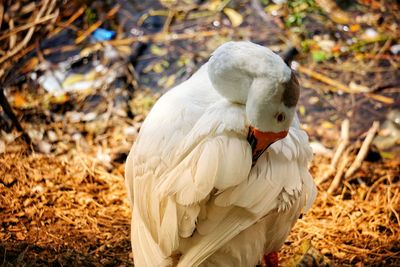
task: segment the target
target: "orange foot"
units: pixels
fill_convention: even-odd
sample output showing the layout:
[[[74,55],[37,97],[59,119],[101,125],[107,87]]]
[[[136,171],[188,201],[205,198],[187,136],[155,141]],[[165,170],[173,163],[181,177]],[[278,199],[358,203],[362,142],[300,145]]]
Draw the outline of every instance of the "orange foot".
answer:
[[[278,252],[271,252],[271,253],[264,255],[263,260],[265,264],[266,267],[279,267],[279,261]]]

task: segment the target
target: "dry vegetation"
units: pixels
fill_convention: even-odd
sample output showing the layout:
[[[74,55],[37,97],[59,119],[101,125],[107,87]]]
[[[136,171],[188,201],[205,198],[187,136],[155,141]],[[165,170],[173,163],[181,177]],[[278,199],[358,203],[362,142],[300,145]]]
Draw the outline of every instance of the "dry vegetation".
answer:
[[[78,151],[74,151],[68,156],[58,157],[32,153],[26,154],[26,147],[15,144],[15,151],[3,154],[1,158],[1,195],[0,204],[2,225],[0,234],[2,261],[3,266],[14,265],[39,265],[82,266],[105,265],[124,265],[131,264],[129,235],[130,211],[123,182],[122,171],[117,168],[112,174],[96,164],[95,160],[85,153]]]
[[[70,153],[61,157],[32,153],[22,144],[14,143],[12,148],[0,158],[1,226],[1,251],[4,266],[17,265],[91,266],[96,265],[121,266],[132,264],[129,236],[130,212],[123,181],[123,164],[115,164],[112,171],[107,171],[89,151],[85,153],[71,148]],[[396,266],[399,262],[399,237],[400,233],[399,212],[400,203],[399,172],[398,162],[365,163],[359,172],[359,176],[368,178],[368,184],[345,183],[340,194],[333,196],[325,193],[328,184],[322,185],[316,202],[310,212],[297,223],[281,254],[284,267],[300,260],[306,266],[313,266],[312,261],[320,262],[366,266]],[[329,161],[319,156],[312,163],[312,171],[316,178],[327,170]],[[310,240],[313,247],[307,251],[304,247],[304,240]]]
[[[297,71],[304,88],[299,107],[303,125],[313,141],[335,150],[343,133],[339,126],[347,118],[350,122],[348,140],[332,170],[332,155],[329,151],[315,157],[310,167],[316,180],[328,178],[319,185],[319,195],[313,207],[296,225],[282,251],[281,266],[400,266],[400,162],[398,142],[385,150],[369,144],[359,167],[347,178],[346,173],[356,158],[373,121],[381,121],[381,130],[376,134],[383,138],[388,135],[384,122],[389,111],[399,107],[399,56],[389,50],[399,43],[399,8],[396,1],[355,1],[349,10],[327,5],[327,1],[291,0],[291,6],[261,5],[261,1],[212,1],[184,3],[171,1],[149,1],[136,15],[125,6],[101,4],[97,1],[88,1],[83,7],[79,1],[70,1],[64,6],[57,1],[20,1],[0,2],[0,84],[33,144],[27,147],[19,132],[11,129],[10,122],[0,108],[0,265],[5,266],[130,266],[134,263],[129,239],[130,211],[123,182],[124,160],[147,112],[158,96],[154,91],[164,90],[185,79],[204,61],[215,47],[227,40],[250,39],[282,51],[288,38],[301,52],[297,59]],[[69,53],[78,58],[70,62],[67,56],[62,61],[69,62],[68,75],[58,82],[64,86],[92,79],[102,82],[98,85],[74,91],[49,92],[38,78],[60,70],[59,62],[55,58]],[[98,26],[116,30],[116,40],[92,43],[90,36]],[[90,66],[83,76],[75,68],[95,61],[103,70],[91,72],[97,66]],[[370,27],[378,34],[371,39],[363,38]],[[135,32],[127,24],[137,25],[135,35],[127,35],[126,31]],[[332,180],[341,171],[337,186],[332,187]],[[118,55],[112,59],[108,56],[110,51]],[[161,25],[156,33],[152,28]],[[118,20],[116,14],[124,16]]]

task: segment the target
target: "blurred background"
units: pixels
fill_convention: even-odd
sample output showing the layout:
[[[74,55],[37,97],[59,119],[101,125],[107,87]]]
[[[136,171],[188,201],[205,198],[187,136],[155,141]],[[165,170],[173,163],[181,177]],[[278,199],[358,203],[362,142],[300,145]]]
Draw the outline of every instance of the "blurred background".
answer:
[[[298,109],[303,128],[308,132],[315,155],[310,167],[321,192],[312,210],[299,221],[283,249],[281,266],[400,266],[400,156],[399,152],[400,134],[400,6],[399,1],[369,0],[334,1],[324,0],[209,0],[147,0],[73,1],[42,0],[38,1],[6,0],[0,3],[0,264],[7,266],[133,266],[133,256],[130,247],[130,212],[123,181],[124,162],[144,118],[160,95],[191,76],[209,57],[211,52],[221,44],[231,40],[247,40],[267,46],[279,54],[292,46],[298,51],[291,65],[296,71],[303,89]]]

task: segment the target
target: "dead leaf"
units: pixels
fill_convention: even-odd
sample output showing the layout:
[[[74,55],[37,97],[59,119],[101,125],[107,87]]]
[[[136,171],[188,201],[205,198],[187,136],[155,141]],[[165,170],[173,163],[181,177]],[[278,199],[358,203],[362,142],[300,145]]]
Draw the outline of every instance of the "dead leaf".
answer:
[[[229,8],[224,8],[223,11],[225,14],[229,19],[233,27],[236,27],[243,23],[243,19],[242,15],[233,9]]]
[[[316,0],[317,3],[321,8],[329,17],[331,20],[337,23],[342,24],[347,24],[351,21],[349,15],[338,7],[335,1],[325,0]]]
[[[175,80],[176,76],[174,75],[172,75],[168,77],[164,85],[165,88],[169,88],[173,86],[175,84]]]
[[[160,46],[152,45],[150,49],[152,54],[153,54],[157,56],[163,56],[167,54],[168,53],[167,49],[159,47]]]
[[[27,107],[28,103],[26,99],[23,95],[18,92],[14,95],[14,106],[17,108],[23,108]]]
[[[281,9],[283,5],[273,4],[268,4],[264,9],[264,10],[266,13],[270,13],[273,14],[277,12]]]
[[[320,126],[325,129],[332,129],[334,128],[334,124],[330,123],[332,122],[327,121],[323,121]]]
[[[351,32],[356,32],[360,30],[361,28],[360,24],[354,24],[352,25],[351,25],[349,29],[350,29]]]
[[[145,73],[149,73],[147,72],[153,71],[158,74],[163,72],[165,69],[169,67],[169,65],[168,61],[164,60],[160,60],[162,61],[155,62],[154,64],[151,64],[144,69],[143,72]]]
[[[221,9],[221,5],[222,7],[223,3],[221,0],[212,0],[214,1],[209,1],[206,6],[207,10],[212,11],[220,11]]]

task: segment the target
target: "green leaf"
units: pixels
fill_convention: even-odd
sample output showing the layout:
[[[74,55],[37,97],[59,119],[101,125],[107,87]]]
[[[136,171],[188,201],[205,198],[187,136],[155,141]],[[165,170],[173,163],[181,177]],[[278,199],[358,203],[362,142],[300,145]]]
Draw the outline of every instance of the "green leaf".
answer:
[[[313,61],[318,62],[322,62],[328,59],[330,57],[326,54],[327,53],[321,50],[314,50],[316,51],[312,51],[311,53]]]

